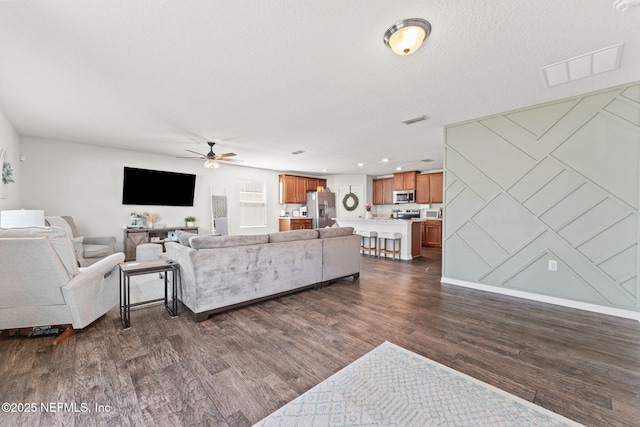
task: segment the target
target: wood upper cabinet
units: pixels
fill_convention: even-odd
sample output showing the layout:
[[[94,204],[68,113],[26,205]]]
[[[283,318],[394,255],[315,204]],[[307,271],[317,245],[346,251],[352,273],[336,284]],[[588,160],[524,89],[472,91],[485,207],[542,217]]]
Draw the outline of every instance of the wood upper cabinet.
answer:
[[[373,179],[373,205],[392,204],[393,202],[394,178],[381,178],[379,179]]]
[[[443,172],[438,173],[424,174],[417,175],[416,180],[416,203],[420,204],[443,203]]]
[[[319,180],[316,178],[311,178],[307,177],[306,180],[306,191],[317,191],[318,183]]]
[[[326,187],[326,179],[289,175],[279,175],[280,193],[280,203],[285,204],[285,203],[302,204],[306,204],[306,191],[316,191],[318,186]]]
[[[375,205],[379,205],[384,204],[383,179],[373,179],[373,204]]]
[[[430,178],[430,188],[429,192],[430,196],[430,203],[443,203],[443,172],[437,173],[429,174]]]
[[[393,190],[416,190],[416,171],[410,171],[408,172],[394,173],[393,182]]]
[[[428,174],[419,174],[416,178],[416,203],[421,204],[426,204],[430,203],[430,179]]]

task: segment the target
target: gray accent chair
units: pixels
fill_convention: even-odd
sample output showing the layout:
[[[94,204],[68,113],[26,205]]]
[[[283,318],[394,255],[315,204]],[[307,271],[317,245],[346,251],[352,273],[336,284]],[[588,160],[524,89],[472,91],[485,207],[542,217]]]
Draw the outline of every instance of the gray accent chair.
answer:
[[[46,216],[45,221],[46,225],[60,228],[65,231],[74,244],[80,268],[81,267],[87,267],[110,255],[115,253],[116,238],[114,236],[94,237],[87,237],[80,234],[72,217],[70,216]]]
[[[25,228],[0,229],[0,330],[7,330],[42,326],[71,325],[54,343],[60,342],[76,330],[84,328],[119,304],[119,284],[118,263],[124,262],[124,253],[117,253],[105,257],[86,268],[78,268],[75,251],[72,243],[64,231],[53,227],[31,227]]]

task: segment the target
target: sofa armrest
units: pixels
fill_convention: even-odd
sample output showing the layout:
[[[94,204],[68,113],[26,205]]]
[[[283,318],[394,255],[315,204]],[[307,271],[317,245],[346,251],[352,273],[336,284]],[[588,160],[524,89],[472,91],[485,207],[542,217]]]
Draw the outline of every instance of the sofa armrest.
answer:
[[[73,277],[68,283],[61,287],[65,300],[71,312],[73,329],[79,329],[83,328],[104,314],[119,303],[119,273],[118,264],[124,261],[124,253],[116,253],[106,257],[86,268],[81,268],[78,274]]]
[[[110,248],[115,248],[116,240],[117,239],[113,236],[103,236],[99,237],[84,237],[83,239],[83,243],[87,244],[98,245],[104,245],[112,247]]]

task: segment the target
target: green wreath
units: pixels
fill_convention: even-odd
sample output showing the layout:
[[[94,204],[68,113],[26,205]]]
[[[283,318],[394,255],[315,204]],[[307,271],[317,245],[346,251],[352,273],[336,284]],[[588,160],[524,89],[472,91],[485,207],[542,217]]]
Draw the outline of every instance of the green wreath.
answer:
[[[355,194],[351,192],[344,196],[342,203],[343,203],[343,207],[348,211],[354,211],[358,206],[359,202],[358,198]],[[351,201],[351,204],[348,203]]]

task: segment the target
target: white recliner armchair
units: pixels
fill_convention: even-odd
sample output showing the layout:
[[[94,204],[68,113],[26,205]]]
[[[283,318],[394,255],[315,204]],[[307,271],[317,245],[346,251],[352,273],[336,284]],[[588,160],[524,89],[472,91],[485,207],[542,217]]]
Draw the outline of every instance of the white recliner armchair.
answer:
[[[72,243],[64,231],[51,227],[31,227],[25,228],[0,229],[0,330],[56,325],[71,325],[54,343],[60,342],[75,330],[84,328],[119,304],[119,282],[118,263],[124,262],[124,253],[117,253],[105,257],[86,268],[78,268],[76,254]]]
[[[80,234],[72,217],[70,216],[46,216],[45,221],[46,225],[60,228],[65,231],[67,236],[73,241],[80,267],[86,267],[110,255],[115,253],[116,238],[114,236],[92,237],[87,237]]]

